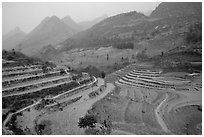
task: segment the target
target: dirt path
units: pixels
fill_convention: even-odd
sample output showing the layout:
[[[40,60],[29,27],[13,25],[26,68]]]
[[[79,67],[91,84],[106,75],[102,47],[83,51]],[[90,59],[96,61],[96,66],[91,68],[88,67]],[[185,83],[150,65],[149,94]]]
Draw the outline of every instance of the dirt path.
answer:
[[[84,134],[84,130],[79,128],[78,125],[79,118],[84,116],[94,103],[103,98],[110,92],[114,89],[115,86],[111,83],[108,83],[106,89],[99,95],[92,99],[88,99],[88,95],[89,94],[85,95],[78,101],[72,105],[65,107],[63,111],[59,111],[54,113],[48,114],[46,114],[39,119],[39,121],[48,120],[52,122],[52,127],[51,125],[52,130],[52,134],[62,135],[73,134]],[[87,89],[92,91],[92,88],[89,89]],[[101,81],[101,80],[102,79],[98,80]],[[88,93],[88,91],[86,92]]]
[[[79,89],[83,87],[89,86],[97,82],[97,79],[93,76],[94,79],[93,82],[89,83],[90,84],[80,86],[70,90],[66,92],[60,93],[62,94],[57,95],[51,99],[55,99],[68,93],[69,92],[71,92],[75,90]],[[101,84],[99,79],[99,86]],[[103,80],[103,82],[104,82],[104,81]],[[77,93],[77,95],[78,95],[78,94]]]
[[[169,102],[168,103],[168,109],[167,107],[168,111],[166,112],[171,112],[169,111],[174,110],[180,107],[182,107],[190,105],[198,105],[202,104],[202,94],[201,90],[200,92],[191,91],[193,90],[187,91],[179,91],[179,92],[174,90],[170,90],[170,94],[171,93],[178,95],[180,97],[177,99],[175,99]]]
[[[10,113],[4,121],[3,124],[3,126],[4,128],[7,123],[8,121],[9,123],[9,121],[13,115],[14,114],[20,113],[21,112],[36,105],[39,103],[40,103],[41,100],[38,101],[31,105],[26,107],[19,110],[14,113]]]
[[[10,120],[13,115],[14,114],[20,113],[21,112],[27,109],[31,108],[36,105],[40,103],[42,101],[40,100],[30,105],[15,112],[16,113],[10,113],[4,121],[3,124],[3,126],[5,126],[9,120]],[[60,94],[53,97],[52,99],[54,99],[67,93],[68,92],[70,92],[74,90],[76,90],[80,87],[77,87],[77,88],[70,90],[66,92]],[[94,81],[86,85],[88,86],[96,82],[97,80],[94,76]]]
[[[177,91],[172,89],[167,91],[171,94],[178,96],[175,98],[171,98],[166,92],[166,96],[164,100],[159,104],[155,110],[155,114],[158,122],[162,128],[165,132],[170,132],[170,131],[166,125],[163,119],[163,115],[165,115],[165,113],[169,113],[172,110],[178,109],[178,108],[191,105],[198,105],[202,104],[202,93],[200,92],[196,92],[191,90],[189,91]]]
[[[171,132],[167,127],[163,119],[163,115],[162,117],[163,113],[163,110],[164,104],[168,98],[168,94],[166,92],[165,97],[165,99],[159,104],[155,110],[155,114],[158,122],[164,131],[168,133],[169,132]]]

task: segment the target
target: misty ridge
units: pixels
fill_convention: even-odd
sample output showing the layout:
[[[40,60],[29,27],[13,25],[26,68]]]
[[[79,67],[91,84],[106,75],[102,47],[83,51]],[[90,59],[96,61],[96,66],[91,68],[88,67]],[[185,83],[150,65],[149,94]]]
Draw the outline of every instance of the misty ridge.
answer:
[[[160,24],[162,21],[157,18],[164,18],[163,20],[174,17],[187,15],[188,16],[194,14],[201,14],[201,7],[196,3],[189,3],[181,4],[183,3],[177,5],[169,3],[169,5],[161,4],[148,16],[141,13],[135,11],[127,13],[123,13],[109,18],[105,15],[97,18],[91,21],[82,22],[76,23],[69,15],[61,19],[56,16],[47,17],[42,20],[30,33],[26,34],[17,27],[12,31],[7,34],[3,35],[3,49],[15,49],[25,54],[30,56],[34,56],[40,53],[41,49],[51,45],[55,49],[61,49],[75,47],[93,47],[104,46],[113,44],[117,41],[123,41],[128,42],[137,41],[143,37],[151,37],[151,28],[149,28],[152,24],[156,23]],[[171,6],[169,11],[167,6]]]
[[[72,20],[70,16],[67,16],[61,19],[60,19],[56,16],[47,17],[40,22],[40,24],[29,33],[27,34],[25,33],[18,27],[4,35],[3,36],[3,48],[11,50],[11,49],[16,48],[21,48],[22,43],[26,45],[30,45],[36,47],[35,45],[36,45],[40,46],[36,48],[40,48],[39,49],[49,44],[56,44],[66,39],[80,31],[85,30],[104,19],[107,18],[107,15],[103,15],[105,16],[99,17],[91,21],[86,21],[77,23],[73,20]]]
[[[55,15],[46,17],[37,24],[35,28],[28,33],[23,32],[19,27],[15,27],[13,30],[2,36],[2,134],[9,135],[202,135],[202,2],[160,2],[153,10],[149,10],[145,12],[139,12],[137,9],[126,12],[119,12],[111,16],[105,14],[92,20],[77,22],[73,19],[71,14],[61,18]]]

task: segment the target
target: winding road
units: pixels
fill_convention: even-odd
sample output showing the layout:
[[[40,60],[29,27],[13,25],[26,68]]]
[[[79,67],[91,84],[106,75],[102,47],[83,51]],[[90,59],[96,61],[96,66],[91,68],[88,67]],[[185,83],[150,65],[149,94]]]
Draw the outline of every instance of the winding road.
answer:
[[[165,107],[163,106],[167,99],[168,99],[168,95],[166,92],[165,97],[166,98],[162,101],[161,102],[157,107],[155,110],[155,114],[158,122],[163,130],[168,133],[170,133],[171,132],[166,125],[164,121],[162,116],[163,112],[162,111],[162,107]]]
[[[53,133],[51,134],[63,135],[72,134],[84,134],[84,129],[81,129],[79,128],[77,123],[78,123],[80,117],[83,117],[92,106],[94,103],[103,98],[115,88],[115,86],[111,83],[107,83],[107,86],[102,93],[97,96],[93,98],[89,98],[88,95],[89,92],[95,91],[95,90],[98,87],[93,87],[95,88],[93,91],[92,88],[90,88],[82,92],[87,93],[84,95],[83,95],[81,99],[75,103],[72,104],[63,109],[63,111],[60,111],[56,113],[49,114],[47,113],[39,119],[39,122],[44,120],[48,120],[52,121],[52,125],[51,128]],[[104,83],[103,79],[98,79],[99,83]]]
[[[7,117],[3,122],[3,127],[5,127],[5,126],[9,120],[10,120],[13,115],[14,114],[20,113],[21,112],[34,106],[40,103],[42,101],[40,100],[30,105],[15,112],[16,113],[10,113]],[[57,95],[49,99],[55,99],[63,95],[68,93],[69,92],[76,90],[84,86],[89,86],[95,83],[96,81],[97,83],[97,79],[93,76],[94,80],[90,83],[86,85],[83,85],[79,87],[69,90],[63,93]]]

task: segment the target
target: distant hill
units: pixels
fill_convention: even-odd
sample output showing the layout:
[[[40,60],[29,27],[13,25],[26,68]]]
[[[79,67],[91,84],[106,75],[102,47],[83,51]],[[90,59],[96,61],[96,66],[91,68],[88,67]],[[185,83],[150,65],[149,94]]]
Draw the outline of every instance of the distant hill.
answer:
[[[200,2],[164,2],[160,4],[159,5],[151,14],[151,17],[156,17],[163,18],[172,17],[187,16],[191,15],[202,14],[202,3]]]
[[[92,22],[76,23],[68,16],[61,20],[54,16],[45,18],[32,32],[28,34],[22,42],[18,45],[18,49],[24,53],[28,55],[37,55],[36,53],[46,54],[47,53],[50,55],[45,58],[49,58],[55,53],[59,53],[68,50],[75,48],[94,48],[105,47],[109,46],[120,45],[119,47],[123,49],[128,45],[133,45],[134,49],[138,52],[145,50],[149,56],[159,55],[162,52],[166,52],[176,47],[180,47],[189,45],[190,44],[185,42],[186,34],[189,30],[189,26],[202,23],[202,3],[196,2],[198,3],[178,2],[169,3],[164,2],[159,4],[157,8],[151,13],[151,16],[146,16],[142,13],[134,11],[120,14],[110,17],[104,16],[93,21]],[[88,30],[86,25],[82,26],[87,23],[89,28]],[[43,51],[47,52],[42,52],[41,48],[44,47]]]
[[[125,13],[121,14],[111,17],[107,18],[100,22],[95,25],[89,29],[85,31],[77,33],[77,34],[70,38],[69,38],[64,42],[62,44],[69,48],[72,47],[82,48],[87,47],[96,47],[101,45],[99,44],[107,44],[114,41],[118,41],[119,43],[118,38],[121,37],[122,37],[122,39],[127,37],[132,34],[124,34],[127,32],[132,31],[135,26],[136,25],[141,22],[141,20],[147,17],[144,14],[140,13],[134,11],[134,12]]]
[[[57,17],[55,16],[51,16],[53,17],[46,17],[33,31],[28,34],[25,38],[16,48],[18,50],[22,52],[27,55],[31,56],[35,55],[38,51],[40,51],[42,47],[47,45],[49,44],[53,44],[53,45],[62,41],[76,33],[76,30],[75,30],[63,22]]]
[[[77,32],[81,31],[81,29],[82,31],[81,26],[80,26],[69,16],[67,16],[62,19],[61,20],[66,24]]]
[[[59,52],[54,46],[50,44],[51,45],[44,46],[38,54],[37,52],[37,57],[41,58],[41,60],[46,61],[47,59],[47,61],[54,57],[57,57]]]
[[[19,27],[16,27],[15,29],[2,36],[2,48],[7,50],[11,50],[12,49],[17,45],[25,38],[26,34],[26,33],[22,31]]]
[[[95,19],[90,21],[86,21],[80,22],[78,23],[82,30],[85,30],[90,28],[94,25],[107,18],[109,17],[107,15],[103,15],[103,16],[96,18]]]
[[[44,62],[37,58],[29,57],[22,53],[14,50],[2,50],[2,65],[3,69],[5,67],[23,66],[26,65],[39,64],[43,64]],[[8,61],[12,61],[11,63],[7,63]]]

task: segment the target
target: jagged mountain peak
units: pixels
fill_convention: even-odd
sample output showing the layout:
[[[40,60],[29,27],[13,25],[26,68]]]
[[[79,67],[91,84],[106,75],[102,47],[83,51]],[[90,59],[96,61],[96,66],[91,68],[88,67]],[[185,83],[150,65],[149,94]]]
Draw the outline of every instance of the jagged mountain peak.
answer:
[[[43,24],[49,22],[59,22],[61,20],[56,16],[52,16],[50,17],[48,16],[44,18],[41,22],[41,24]]]
[[[21,31],[21,30],[17,25],[14,30],[17,31]]]
[[[9,32],[9,33],[13,32],[11,33],[21,33],[25,34],[26,33],[19,28],[21,27],[16,26],[14,29]]]
[[[72,18],[71,17],[67,15],[67,17],[66,15],[63,19],[62,17],[62,21],[64,19],[68,19],[72,20]]]
[[[13,48],[17,45],[25,38],[26,34],[26,33],[21,30],[17,25],[15,28],[6,34],[5,33],[2,37],[2,47],[5,49],[9,50]]]
[[[3,35],[3,40],[4,40],[12,36],[17,34],[26,35],[26,33],[21,30],[20,27],[16,26],[14,29]]]
[[[65,16],[65,17],[61,19],[62,21],[63,22],[68,26],[71,28],[72,28],[77,31],[80,31],[81,29],[79,25],[69,16]]]
[[[66,38],[71,36],[76,33],[75,29],[67,25],[60,19],[56,16],[52,16],[50,17],[46,17],[41,21],[39,25],[34,28],[25,38],[21,43],[21,47],[16,47],[16,48],[27,55],[32,56],[36,54],[37,52],[41,50],[41,48],[49,44],[53,44],[53,45],[57,44],[57,43],[65,40]]]

